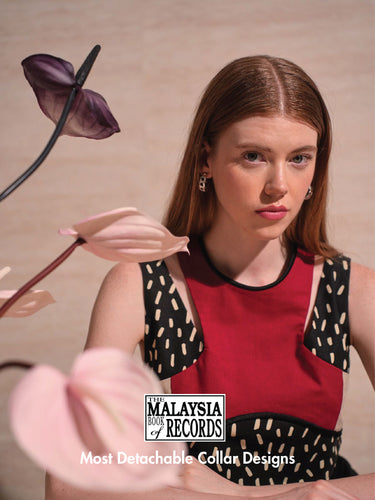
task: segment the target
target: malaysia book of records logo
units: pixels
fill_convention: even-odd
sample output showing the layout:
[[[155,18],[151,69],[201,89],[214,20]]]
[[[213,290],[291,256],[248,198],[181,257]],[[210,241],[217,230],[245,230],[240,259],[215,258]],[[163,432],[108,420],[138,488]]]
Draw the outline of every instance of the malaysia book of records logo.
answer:
[[[144,441],[222,441],[226,441],[225,394],[146,394],[144,401]]]

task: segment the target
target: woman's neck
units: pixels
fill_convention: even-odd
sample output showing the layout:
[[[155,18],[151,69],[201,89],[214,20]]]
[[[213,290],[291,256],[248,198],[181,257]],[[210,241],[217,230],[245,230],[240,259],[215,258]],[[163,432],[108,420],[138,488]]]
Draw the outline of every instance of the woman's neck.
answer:
[[[246,235],[219,235],[215,230],[209,230],[203,237],[203,241],[208,255],[213,265],[224,275],[240,283],[250,286],[265,286],[277,280],[283,272],[289,260],[289,258],[279,239],[267,241],[259,240],[252,240]]]

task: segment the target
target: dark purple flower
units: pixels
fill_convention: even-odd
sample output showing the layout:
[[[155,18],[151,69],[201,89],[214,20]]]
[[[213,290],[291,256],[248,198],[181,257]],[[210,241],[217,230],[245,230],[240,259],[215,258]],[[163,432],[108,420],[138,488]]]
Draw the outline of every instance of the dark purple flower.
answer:
[[[28,57],[22,61],[24,72],[27,79],[34,91],[40,107],[44,113],[48,117],[56,124],[60,117],[73,87],[77,87],[77,93],[61,134],[96,139],[104,139],[116,132],[120,131],[117,121],[113,116],[104,98],[99,94],[90,90],[84,89],[77,85],[73,67],[70,63],[60,58],[45,54],[37,54]]]

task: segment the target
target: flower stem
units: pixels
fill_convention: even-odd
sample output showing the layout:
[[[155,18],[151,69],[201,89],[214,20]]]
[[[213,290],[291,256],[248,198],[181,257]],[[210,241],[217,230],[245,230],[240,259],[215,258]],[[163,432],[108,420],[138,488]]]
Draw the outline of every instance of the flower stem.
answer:
[[[0,317],[2,317],[9,308],[24,294],[31,288],[40,281],[44,278],[65,261],[74,250],[86,241],[80,237],[64,251],[51,263],[44,269],[35,276],[24,285],[11,297],[4,303],[0,309]]]
[[[0,370],[6,369],[9,368],[17,368],[28,369],[33,368],[34,364],[29,362],[17,360],[8,360],[1,363],[0,364]]]
[[[78,87],[82,87],[100,50],[100,46],[96,45],[91,51],[78,71],[75,78],[77,84],[73,87],[65,105],[59,120],[53,133],[47,144],[39,156],[27,170],[3,191],[0,194],[0,202],[4,200],[7,197],[24,182],[27,178],[31,176],[43,162],[46,158],[57,140],[65,124],[78,90]]]
[[[66,121],[68,115],[77,93],[77,88],[73,87],[71,92],[65,105],[61,116],[52,135],[50,139],[45,147],[42,152],[29,168],[0,194],[0,201],[2,201],[8,196],[24,182],[27,178],[31,176],[43,162],[45,160],[52,148],[60,134],[63,127]]]

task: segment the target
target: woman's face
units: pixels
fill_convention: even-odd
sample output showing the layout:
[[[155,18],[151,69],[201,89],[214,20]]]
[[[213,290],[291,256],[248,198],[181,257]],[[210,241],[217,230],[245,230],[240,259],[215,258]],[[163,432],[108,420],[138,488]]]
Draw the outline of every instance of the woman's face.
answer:
[[[227,236],[236,231],[261,240],[271,240],[280,236],[296,216],[303,202],[314,175],[317,150],[317,131],[308,125],[282,116],[253,116],[233,124],[220,135],[215,148],[207,147],[207,164],[201,168],[213,182],[217,198],[217,207],[213,227],[222,231]]]

